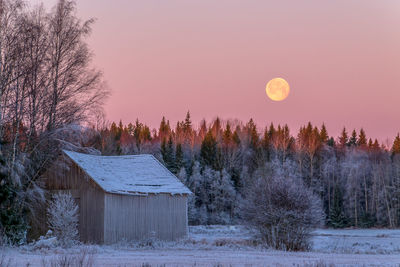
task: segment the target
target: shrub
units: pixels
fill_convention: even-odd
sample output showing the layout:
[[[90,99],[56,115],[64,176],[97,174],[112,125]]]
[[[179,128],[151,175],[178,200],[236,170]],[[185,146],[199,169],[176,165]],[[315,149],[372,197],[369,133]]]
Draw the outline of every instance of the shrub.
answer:
[[[58,193],[53,196],[53,198],[47,210],[48,216],[48,223],[49,227],[57,238],[61,246],[68,247],[73,245],[77,243],[78,239],[78,207],[70,194],[62,193]]]
[[[313,228],[322,224],[324,216],[320,199],[304,186],[300,179],[289,177],[280,177],[272,174],[270,177],[257,179],[249,188],[246,192],[241,210],[242,216],[245,221],[259,230],[263,238],[269,246],[277,249],[297,251],[309,249],[309,243],[310,233]]]

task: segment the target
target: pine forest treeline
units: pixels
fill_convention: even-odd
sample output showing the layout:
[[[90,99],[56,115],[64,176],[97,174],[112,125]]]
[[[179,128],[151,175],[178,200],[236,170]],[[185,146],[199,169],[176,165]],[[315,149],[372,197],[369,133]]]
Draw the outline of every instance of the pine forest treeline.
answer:
[[[334,227],[354,226],[359,227],[400,227],[400,136],[396,136],[392,147],[385,147],[375,139],[368,138],[363,129],[348,132],[344,127],[339,137],[329,136],[325,125],[318,127],[309,123],[300,128],[296,136],[292,135],[287,125],[272,125],[260,130],[251,118],[246,124],[235,121],[222,121],[218,118],[209,123],[203,120],[198,129],[193,128],[189,111],[184,119],[172,127],[167,119],[163,117],[159,129],[152,130],[138,120],[133,124],[124,125],[120,122],[97,130],[90,144],[106,155],[151,153],[163,162],[168,169],[179,177],[195,194],[190,200],[189,215],[191,223],[197,224],[232,223],[240,219],[239,209],[241,201],[246,198],[245,189],[257,178],[280,172],[287,173],[300,179],[321,198],[326,216],[326,225]]]

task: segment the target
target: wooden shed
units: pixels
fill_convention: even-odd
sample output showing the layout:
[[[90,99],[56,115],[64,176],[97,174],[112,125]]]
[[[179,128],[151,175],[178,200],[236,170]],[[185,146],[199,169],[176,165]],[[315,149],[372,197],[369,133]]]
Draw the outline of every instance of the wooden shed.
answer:
[[[47,171],[44,177],[47,189],[54,192],[61,191],[67,191],[72,194],[79,206],[79,232],[81,241],[91,243],[113,243],[122,240],[139,240],[153,237],[162,240],[173,240],[184,237],[188,233],[187,196],[192,193],[166,168],[152,155],[101,156],[91,155],[68,151],[63,151],[68,168],[61,169],[54,167]]]

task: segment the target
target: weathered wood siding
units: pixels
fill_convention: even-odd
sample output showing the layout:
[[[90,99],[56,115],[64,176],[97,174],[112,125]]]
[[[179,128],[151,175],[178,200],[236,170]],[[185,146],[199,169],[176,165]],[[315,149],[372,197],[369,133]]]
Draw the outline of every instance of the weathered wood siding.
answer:
[[[75,164],[71,162],[70,167],[62,169],[54,167],[48,170],[44,176],[45,187],[51,192],[64,191],[70,191],[79,206],[79,232],[81,242],[96,243],[104,243],[104,199],[105,193],[93,180],[88,177],[86,173]]]
[[[104,233],[104,243],[113,243],[123,239],[128,240],[141,240],[153,236],[158,239],[163,240],[173,240],[186,236],[188,231],[187,210],[187,197],[179,195],[162,194],[143,196],[122,195],[105,193]]]

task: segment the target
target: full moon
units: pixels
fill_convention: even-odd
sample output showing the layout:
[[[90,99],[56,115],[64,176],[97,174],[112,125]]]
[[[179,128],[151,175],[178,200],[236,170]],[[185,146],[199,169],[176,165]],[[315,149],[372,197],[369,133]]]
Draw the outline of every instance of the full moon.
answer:
[[[269,98],[274,101],[281,101],[287,98],[289,94],[290,90],[290,88],[288,82],[282,78],[274,78],[269,81],[266,86],[266,92]]]

